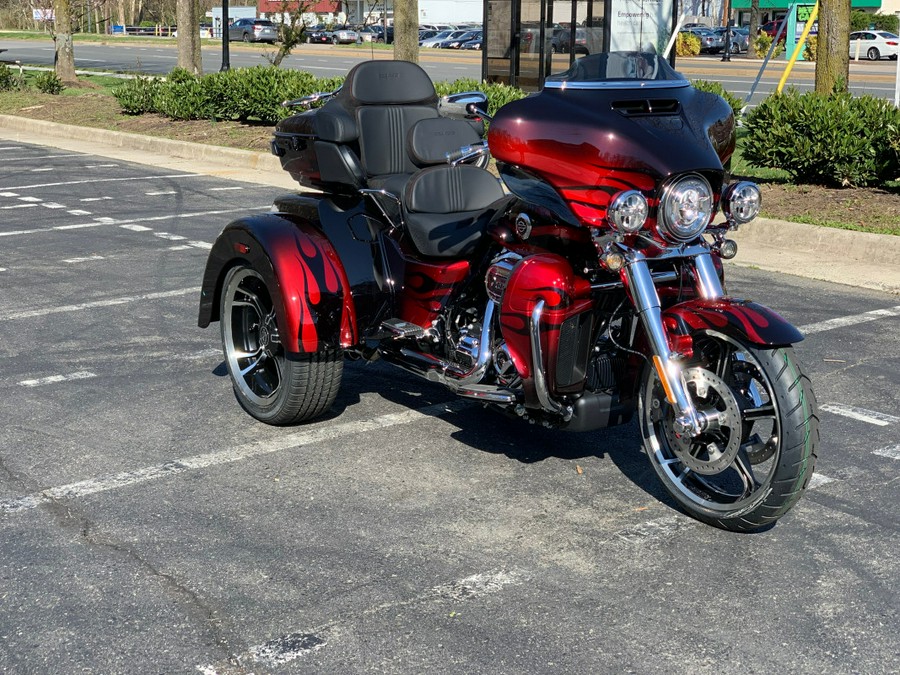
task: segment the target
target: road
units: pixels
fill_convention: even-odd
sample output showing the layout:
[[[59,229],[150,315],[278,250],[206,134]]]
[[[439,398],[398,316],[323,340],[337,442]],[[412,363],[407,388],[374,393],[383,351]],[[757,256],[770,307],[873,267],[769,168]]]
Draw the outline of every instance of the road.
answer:
[[[797,350],[814,383],[821,409],[822,443],[815,481],[797,507],[768,532],[739,536],[699,524],[677,511],[658,485],[633,425],[587,434],[559,434],[454,401],[445,390],[382,364],[348,363],[341,393],[328,418],[299,428],[273,428],[256,423],[237,406],[224,370],[217,329],[196,328],[199,283],[210,244],[229,218],[269,208],[275,189],[4,140],[0,145],[0,285],[0,380],[6,393],[0,405],[0,672],[334,673],[596,673],[895,672],[900,568],[900,445],[900,302],[895,296],[728,265],[730,292],[771,305],[808,334]]]
[[[78,43],[75,49],[76,66],[80,68],[160,74],[169,72],[178,62],[174,43],[162,38],[147,38],[147,44],[100,44]],[[734,56],[730,62],[722,62],[719,55],[706,55],[701,57],[679,60],[676,67],[690,78],[720,81],[730,93],[741,98],[746,98],[757,75],[761,63]],[[356,63],[372,56],[389,58],[391,52],[324,45],[303,45],[284,61],[284,67],[308,70],[318,76],[333,76],[345,73]],[[420,63],[436,81],[481,77],[481,54],[460,52],[453,50],[422,50]],[[896,75],[896,62],[885,60],[879,62],[850,62],[850,89],[856,94],[867,94],[893,100]],[[50,66],[53,62],[53,47],[50,41],[0,40],[0,48],[8,49],[5,60],[18,60],[23,63]],[[245,67],[267,63],[264,54],[273,51],[269,46],[245,46],[236,42],[230,49],[231,67]],[[768,68],[749,105],[756,105],[776,88],[784,66],[783,60]],[[787,83],[804,91],[814,88],[814,73],[813,64],[799,63]],[[217,71],[221,65],[221,47],[204,47],[202,51],[204,72]],[[561,71],[567,66],[567,55],[557,55],[554,62]]]

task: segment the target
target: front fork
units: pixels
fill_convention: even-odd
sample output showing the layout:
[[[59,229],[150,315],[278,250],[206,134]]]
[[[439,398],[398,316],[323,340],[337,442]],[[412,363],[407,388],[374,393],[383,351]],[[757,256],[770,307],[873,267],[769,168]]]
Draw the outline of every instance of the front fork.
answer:
[[[648,338],[654,366],[660,379],[668,401],[676,409],[675,429],[676,433],[697,436],[707,427],[705,417],[697,411],[690,398],[682,373],[681,355],[671,352],[662,318],[661,303],[645,256],[638,251],[629,251],[626,264],[622,271],[625,283],[630,291],[637,311]],[[724,296],[724,291],[709,252],[705,247],[698,247],[684,257],[693,257],[697,291],[703,299],[715,299]]]

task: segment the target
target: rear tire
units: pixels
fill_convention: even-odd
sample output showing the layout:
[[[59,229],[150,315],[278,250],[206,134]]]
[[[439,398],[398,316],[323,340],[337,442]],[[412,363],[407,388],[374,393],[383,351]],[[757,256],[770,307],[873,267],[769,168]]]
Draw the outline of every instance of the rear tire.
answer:
[[[250,38],[248,33],[244,33],[242,36],[242,41],[246,43],[248,43],[250,42]]]
[[[667,401],[654,368],[646,368],[639,401],[639,419],[646,452],[663,485],[685,511],[698,520],[728,530],[748,532],[773,524],[798,501],[813,474],[819,435],[817,408],[810,382],[794,360],[792,347],[762,348],[710,331],[694,335],[694,357],[683,370],[693,405],[711,421],[708,429],[695,439],[678,435],[673,428],[674,410]]]
[[[226,365],[239,403],[251,416],[264,423],[275,425],[288,425],[311,420],[321,415],[333,404],[341,383],[343,364],[342,353],[337,349],[288,359],[281,344],[271,295],[261,275],[250,266],[240,265],[230,269],[224,280],[220,308],[221,333]]]

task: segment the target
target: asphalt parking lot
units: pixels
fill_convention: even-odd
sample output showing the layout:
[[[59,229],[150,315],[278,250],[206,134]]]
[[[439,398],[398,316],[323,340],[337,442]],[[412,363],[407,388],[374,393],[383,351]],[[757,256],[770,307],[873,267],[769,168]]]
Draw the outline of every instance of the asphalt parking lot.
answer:
[[[812,378],[822,412],[822,442],[813,490],[772,530],[747,536],[719,531],[684,517],[664,494],[642,454],[635,425],[580,436],[537,429],[454,399],[443,389],[386,366],[349,363],[333,413],[312,425],[285,429],[257,424],[236,405],[222,362],[217,327],[196,328],[199,285],[207,252],[222,225],[239,214],[266,209],[281,190],[6,141],[0,143],[0,382],[5,393],[0,405],[0,672],[205,673],[597,673],[896,672],[899,660],[900,578],[900,301],[897,296],[730,266],[730,292],[771,305],[808,334],[797,352]]]

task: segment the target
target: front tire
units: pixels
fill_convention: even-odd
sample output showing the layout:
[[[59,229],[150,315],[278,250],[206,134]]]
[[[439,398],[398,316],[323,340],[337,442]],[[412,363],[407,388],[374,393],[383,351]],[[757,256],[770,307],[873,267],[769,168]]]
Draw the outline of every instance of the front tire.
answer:
[[[652,465],[663,485],[685,511],[698,520],[728,530],[748,532],[774,523],[798,501],[813,473],[819,436],[817,409],[811,384],[795,361],[791,347],[761,348],[711,331],[694,335],[694,356],[683,372],[693,404],[709,420],[708,427],[697,439],[679,435],[674,428],[675,412],[667,401],[655,369],[646,368],[639,400],[640,425],[645,448]]]
[[[311,420],[321,415],[333,404],[340,386],[343,365],[342,354],[337,350],[303,355],[299,358],[288,359],[280,341],[272,297],[261,275],[250,266],[240,265],[230,269],[224,280],[220,309],[221,334],[226,365],[239,403],[251,416],[264,423],[275,425],[288,425]]]
[[[879,51],[876,47],[872,47],[868,50],[867,55],[868,59],[872,61],[876,61],[880,60],[881,56]]]

